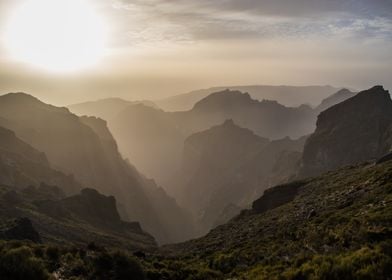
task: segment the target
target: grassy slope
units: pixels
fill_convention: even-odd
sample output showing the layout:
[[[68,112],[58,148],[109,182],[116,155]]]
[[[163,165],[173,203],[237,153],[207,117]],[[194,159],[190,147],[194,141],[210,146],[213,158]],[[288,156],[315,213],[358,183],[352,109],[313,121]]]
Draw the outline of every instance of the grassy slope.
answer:
[[[247,212],[228,223],[215,229],[203,238],[176,245],[165,247],[162,253],[166,257],[157,264],[151,259],[146,266],[157,275],[167,274],[169,279],[215,279],[233,277],[237,279],[319,279],[325,277],[332,277],[332,279],[350,279],[368,275],[374,277],[365,279],[392,279],[386,276],[391,275],[392,253],[392,161],[378,165],[365,165],[347,168],[305,181],[294,200],[282,206],[261,214]]]

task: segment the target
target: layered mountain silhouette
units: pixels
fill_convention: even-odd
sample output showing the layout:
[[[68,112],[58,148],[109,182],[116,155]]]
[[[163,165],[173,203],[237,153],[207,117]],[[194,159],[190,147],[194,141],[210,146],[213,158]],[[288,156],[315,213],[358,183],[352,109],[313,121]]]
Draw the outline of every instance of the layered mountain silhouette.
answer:
[[[109,120],[116,116],[116,115],[127,107],[131,105],[141,104],[155,108],[158,108],[156,104],[151,101],[130,101],[119,98],[105,98],[107,99],[102,99],[95,101],[86,102],[70,105],[68,107],[73,114],[80,115],[95,116],[101,118],[105,120]]]
[[[0,97],[0,206],[1,271],[9,272],[6,260],[14,267],[13,275],[23,269],[31,267],[68,279],[77,277],[107,279],[136,276],[141,279],[328,279],[389,279],[392,264],[391,245],[392,99],[380,85],[356,94],[343,90],[325,100],[316,108],[307,107],[289,108],[274,102],[253,100],[249,95],[230,91],[214,94],[196,104],[191,111],[169,113],[139,104],[127,106],[109,122],[111,130],[121,138],[121,145],[137,146],[139,156],[148,155],[151,160],[154,154],[163,171],[177,170],[169,179],[181,203],[192,211],[198,225],[195,234],[206,236],[181,243],[158,247],[153,237],[144,231],[151,231],[160,243],[194,236],[190,216],[152,180],[148,179],[120,155],[115,141],[105,121],[96,117],[77,117],[64,108],[50,106],[26,94],[10,94]],[[262,132],[274,134],[274,127],[263,125],[268,119],[287,132],[294,128],[282,122],[288,118],[314,117],[321,110],[313,134],[296,138],[263,136]],[[174,168],[174,156],[179,157],[178,169]],[[173,160],[173,166],[165,166],[168,159]],[[133,254],[118,253],[118,248]]]
[[[279,86],[257,85],[252,86],[238,86],[218,87],[214,87],[207,89],[192,91],[192,92],[175,96],[156,101],[159,107],[166,111],[184,111],[192,109],[194,104],[213,93],[222,91],[228,89],[235,91],[248,92],[252,98],[260,101],[265,99],[270,100],[275,100],[278,102],[287,106],[295,107],[304,104],[318,105],[321,101],[339,90],[338,88],[327,86]]]
[[[316,112],[308,106],[293,108],[286,107],[274,101],[259,101],[252,99],[250,95],[235,91],[227,90],[212,94],[195,104],[192,110],[181,112],[166,112],[142,105],[129,106],[109,122],[109,126],[119,145],[120,150],[135,163],[142,172],[156,179],[165,186],[172,175],[179,167],[183,144],[186,138],[194,133],[208,129],[212,126],[222,124],[226,119],[231,119],[240,126],[251,130],[260,136],[272,139],[277,139],[289,136],[295,138],[312,133],[315,127]]]
[[[316,130],[307,141],[304,151],[303,160],[303,166],[301,172],[301,176],[312,176],[344,166],[377,159],[391,151],[392,143],[392,101],[388,91],[384,90],[382,86],[376,86],[368,90],[362,91],[353,97],[326,110],[319,115]]]
[[[330,87],[293,87],[256,86],[252,87],[242,87],[238,89],[247,90],[252,94],[244,94],[240,92],[216,88],[202,92],[202,98],[192,99],[190,109],[186,111],[171,113],[160,110],[153,106],[144,106],[140,103],[133,105],[123,100],[109,99],[75,105],[69,107],[80,115],[91,115],[105,118],[119,145],[120,151],[134,163],[142,172],[155,179],[166,187],[172,175],[179,168],[183,144],[186,138],[192,134],[220,124],[227,119],[232,119],[241,126],[250,129],[260,136],[275,139],[282,138],[288,136],[295,138],[312,133],[315,127],[317,116],[325,107],[334,105],[351,96],[349,90],[342,90],[331,96],[337,89]],[[310,96],[314,96],[316,105],[324,97],[329,96],[319,106],[313,109],[305,105],[295,108],[290,108],[273,101],[258,101],[251,98],[268,98],[282,100],[286,97],[298,101]],[[110,109],[111,114],[105,114],[105,106]]]
[[[139,221],[144,229],[151,233],[161,242],[173,241],[179,238],[177,228],[186,229],[180,233],[186,235],[190,225],[187,216],[165,192],[157,187],[153,181],[146,178],[127,162],[123,160],[118,151],[116,143],[106,126],[106,122],[100,119],[84,117],[80,118],[72,114],[65,108],[60,108],[46,104],[31,96],[21,93],[12,93],[0,97],[0,125],[14,131],[18,137],[36,149],[45,153],[51,165],[56,169],[66,174],[71,174],[85,187],[94,188],[107,195],[114,195],[123,209],[123,217],[131,221]],[[177,224],[166,225],[163,221],[175,211]],[[166,206],[170,211],[162,211]],[[154,201],[158,196],[160,201]]]

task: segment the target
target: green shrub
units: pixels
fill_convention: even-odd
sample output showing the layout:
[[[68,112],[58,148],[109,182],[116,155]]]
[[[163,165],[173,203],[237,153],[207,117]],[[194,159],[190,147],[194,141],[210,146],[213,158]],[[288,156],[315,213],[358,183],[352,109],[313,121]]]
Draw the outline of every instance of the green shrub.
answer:
[[[0,261],[0,271],[1,279],[6,280],[42,280],[49,279],[49,275],[45,269],[44,264],[38,259],[33,256],[31,249],[25,246],[18,248],[10,249],[6,251],[1,252]]]

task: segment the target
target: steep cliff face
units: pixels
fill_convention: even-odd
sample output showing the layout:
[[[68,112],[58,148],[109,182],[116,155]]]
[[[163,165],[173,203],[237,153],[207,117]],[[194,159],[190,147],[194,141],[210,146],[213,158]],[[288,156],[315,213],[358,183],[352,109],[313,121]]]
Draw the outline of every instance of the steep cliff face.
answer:
[[[116,142],[108,129],[105,121],[94,117],[81,117],[81,121],[92,129],[100,139],[105,157],[106,161],[112,169],[111,172],[117,174],[114,179],[119,180],[126,178],[125,182],[118,181],[118,185],[123,186],[129,183],[142,187],[135,190],[130,199],[133,208],[130,208],[129,203],[120,198],[119,200],[128,211],[127,219],[141,221],[148,231],[157,234],[158,242],[171,242],[182,241],[192,236],[193,232],[193,225],[191,217],[188,213],[178,206],[177,202],[172,198],[152,180],[148,179],[139,173],[129,162],[122,160],[118,150]],[[109,180],[114,180],[111,176]]]
[[[303,166],[301,172],[301,176],[313,176],[343,166],[376,159],[390,151],[392,143],[391,138],[392,116],[392,101],[389,93],[380,86],[376,86],[368,90],[360,92],[355,96],[322,112],[318,118],[316,131],[308,140],[305,146],[303,157]]]
[[[17,136],[38,150],[45,153],[50,163],[57,169],[67,174],[73,174],[78,181],[85,187],[94,188],[107,195],[114,195],[125,208],[128,219],[132,221],[140,221],[144,229],[151,233],[161,242],[174,241],[171,237],[171,232],[175,232],[181,225],[174,228],[165,225],[155,207],[150,194],[151,192],[158,191],[158,187],[152,182],[146,179],[134,168],[121,157],[117,149],[117,145],[106,126],[106,122],[96,118],[78,117],[70,113],[68,109],[55,107],[44,103],[33,97],[22,93],[12,93],[0,97],[0,123],[15,132]],[[166,203],[173,207],[177,207],[174,201],[167,197]]]
[[[195,212],[198,212],[207,207],[212,196],[225,181],[227,177],[234,173],[243,163],[251,159],[254,155],[268,144],[269,140],[258,136],[248,129],[242,128],[237,125],[231,120],[227,120],[221,125],[215,126],[208,130],[191,135],[185,142],[184,147],[182,166],[178,176],[173,179],[181,179],[172,183],[181,188],[176,191],[182,202]]]
[[[18,138],[16,137],[15,133],[7,129],[0,127],[0,184],[4,185],[22,187],[26,187],[30,185],[39,186],[43,183],[59,186],[62,190],[64,192],[69,194],[74,193],[81,189],[81,186],[72,176],[66,175],[59,171],[52,169],[44,153],[40,152]]]

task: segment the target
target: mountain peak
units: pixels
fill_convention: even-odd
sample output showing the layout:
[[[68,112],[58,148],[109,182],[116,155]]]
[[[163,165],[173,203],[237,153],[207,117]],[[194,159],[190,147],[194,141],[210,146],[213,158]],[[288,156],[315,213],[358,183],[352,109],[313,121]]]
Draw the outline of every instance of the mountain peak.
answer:
[[[344,166],[354,164],[379,158],[389,151],[392,145],[392,101],[388,92],[381,86],[376,86],[364,91],[320,113],[318,118],[316,131],[309,139],[306,144],[303,157],[303,170],[300,172],[305,176],[312,176]]]
[[[1,98],[11,99],[19,101],[28,101],[42,103],[39,99],[29,94],[22,92],[14,92],[6,94],[0,97],[3,97]]]
[[[235,124],[233,120],[234,119],[227,119],[223,124],[223,126],[235,126]]]
[[[231,90],[227,89],[222,91],[214,93],[204,98],[198,102],[194,105],[193,110],[209,110],[213,109],[217,107],[228,107],[234,104],[238,105],[245,103],[258,103],[258,101],[252,99],[248,93],[243,93],[239,91]]]

